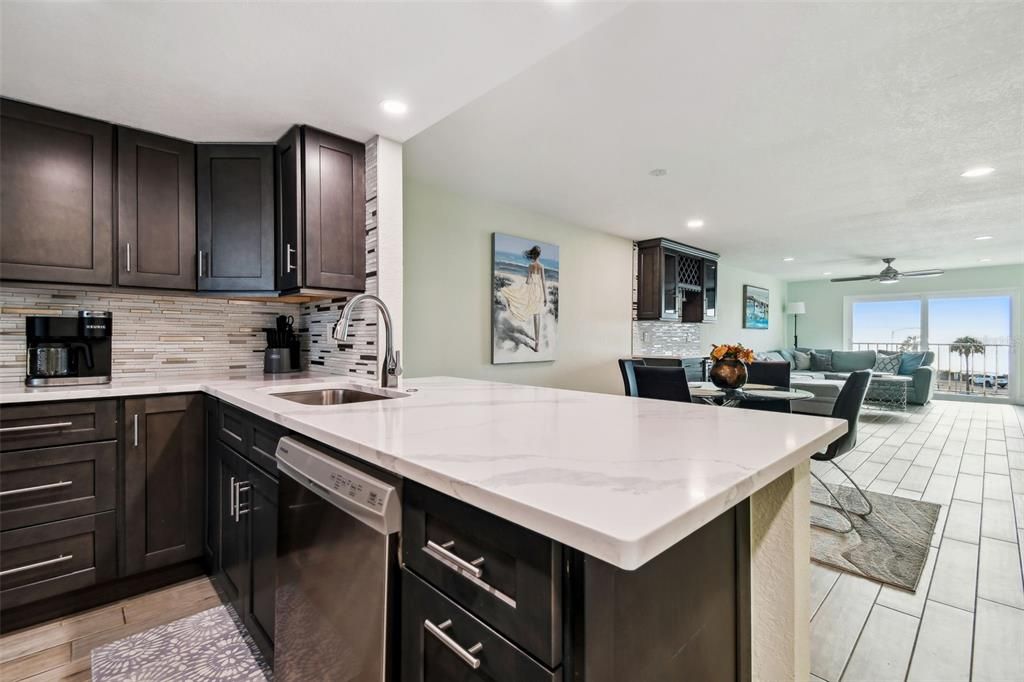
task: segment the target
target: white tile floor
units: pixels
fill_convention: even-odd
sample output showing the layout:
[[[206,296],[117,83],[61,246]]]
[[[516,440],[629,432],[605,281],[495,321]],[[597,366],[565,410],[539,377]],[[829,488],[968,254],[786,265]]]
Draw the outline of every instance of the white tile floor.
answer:
[[[811,673],[825,682],[908,680],[933,682],[971,680],[1024,682],[1024,440],[1022,407],[949,401],[936,401],[904,413],[863,413],[858,446],[838,460],[857,482],[872,491],[934,502],[943,505],[920,584],[913,594],[813,563],[811,573]],[[828,483],[840,483],[842,476],[826,463],[812,464]]]

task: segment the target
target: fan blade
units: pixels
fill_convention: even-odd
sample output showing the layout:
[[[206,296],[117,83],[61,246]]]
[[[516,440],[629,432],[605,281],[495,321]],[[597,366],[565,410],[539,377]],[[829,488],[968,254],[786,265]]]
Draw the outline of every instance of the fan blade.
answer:
[[[833,282],[848,282],[855,281],[874,280],[879,279],[879,275],[862,275],[864,276],[859,276],[838,278],[834,278],[829,281]]]
[[[926,270],[905,272],[899,273],[903,277],[930,277],[939,276],[944,274],[944,270],[938,269],[932,269]]]

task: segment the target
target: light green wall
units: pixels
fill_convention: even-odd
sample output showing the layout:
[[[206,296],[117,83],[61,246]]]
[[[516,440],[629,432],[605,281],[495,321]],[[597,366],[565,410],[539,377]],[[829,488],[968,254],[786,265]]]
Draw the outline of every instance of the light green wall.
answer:
[[[787,290],[788,300],[806,302],[807,313],[799,318],[799,340],[801,346],[824,348],[843,348],[844,297],[849,296],[892,294],[914,294],[948,292],[965,292],[977,290],[1020,290],[1024,285],[1024,264],[981,268],[949,270],[943,276],[934,278],[906,279],[894,285],[885,286],[872,281],[834,283],[824,280],[789,282]],[[791,317],[788,322],[791,336],[792,322]]]
[[[404,360],[407,377],[445,375],[620,394],[622,389],[616,360],[629,356],[631,348],[631,304],[632,242],[515,208],[439,189],[406,176],[404,190]],[[557,360],[547,363],[496,365],[490,364],[491,242],[492,232],[502,232],[560,245],[559,331]]]
[[[780,348],[785,344],[786,330],[783,308],[786,294],[786,284],[779,279],[768,275],[730,266],[726,257],[719,265],[719,311],[717,323],[701,324],[702,351],[709,352],[711,344],[734,343],[738,342],[759,352]],[[769,288],[769,328],[765,330],[743,329],[743,288],[745,284]]]

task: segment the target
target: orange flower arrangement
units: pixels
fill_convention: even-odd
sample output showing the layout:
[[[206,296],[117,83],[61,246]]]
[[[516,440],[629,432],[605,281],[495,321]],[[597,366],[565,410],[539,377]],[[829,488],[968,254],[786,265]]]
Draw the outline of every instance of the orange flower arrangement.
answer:
[[[755,361],[755,355],[753,351],[738,343],[736,344],[730,344],[714,345],[710,354],[711,358],[717,361],[726,358],[737,359],[745,363],[749,363]]]

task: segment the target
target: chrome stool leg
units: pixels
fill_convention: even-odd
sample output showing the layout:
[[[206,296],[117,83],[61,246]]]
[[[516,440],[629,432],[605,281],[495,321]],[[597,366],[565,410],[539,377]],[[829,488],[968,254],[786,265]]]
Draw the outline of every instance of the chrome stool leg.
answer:
[[[811,525],[840,533],[849,533],[854,529],[852,518],[846,508],[822,479],[813,471],[813,470],[809,472],[813,478],[819,482],[836,504],[835,506],[812,501],[812,504],[814,504],[832,509],[838,512],[844,517],[847,522],[849,527],[844,529],[834,527],[823,524],[815,523],[812,518]]]
[[[829,460],[831,464],[843,474],[843,475],[852,485],[866,505],[867,510],[863,512],[859,512],[851,510],[851,512],[860,516],[866,516],[872,513],[873,509],[873,505],[860,487],[845,470],[844,470],[833,460]]]

